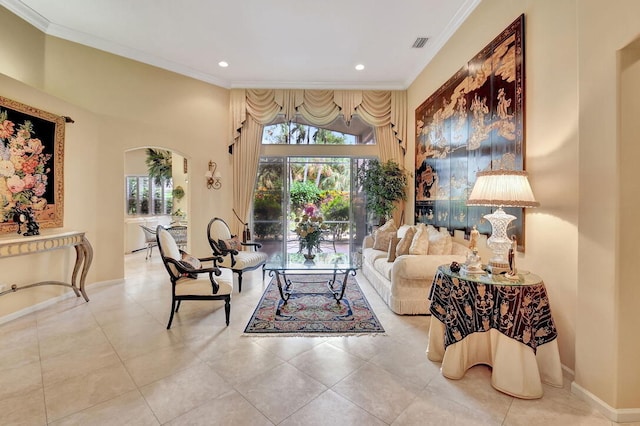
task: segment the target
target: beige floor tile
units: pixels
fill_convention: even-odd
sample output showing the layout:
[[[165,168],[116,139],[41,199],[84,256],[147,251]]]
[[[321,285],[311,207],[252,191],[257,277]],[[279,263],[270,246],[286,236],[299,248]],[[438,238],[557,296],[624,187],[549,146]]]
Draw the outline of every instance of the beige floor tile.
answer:
[[[357,405],[376,417],[388,423],[394,421],[403,410],[414,401],[419,390],[415,385],[409,384],[398,377],[378,368],[371,364],[367,364],[332,387],[335,392]]]
[[[183,370],[145,386],[140,389],[145,399],[160,422],[163,424],[215,398],[232,390],[231,386],[226,383],[217,373],[204,364],[200,363],[193,367]]]
[[[0,364],[0,375],[4,370],[17,368],[32,363],[40,361],[40,354],[39,345],[35,328],[31,331],[24,331],[25,339],[19,339],[21,332],[17,332],[18,339],[8,338],[5,341],[5,336],[0,336],[0,360],[4,360]]]
[[[221,356],[207,361],[207,364],[230,384],[236,385],[247,381],[282,364],[284,361],[272,353],[261,347],[256,343],[252,343],[252,345],[230,351]]]
[[[106,340],[104,342],[80,348],[51,357],[42,360],[41,364],[42,368],[42,379],[44,386],[48,386],[56,382],[83,375],[98,369],[121,363],[120,359],[115,352],[113,348]]]
[[[185,341],[199,339],[205,339],[222,335],[223,334],[232,331],[225,323],[224,312],[218,312],[219,306],[208,305],[203,311],[197,319],[192,318],[188,321],[182,316],[183,306],[180,310],[181,315],[179,320],[176,313],[171,329],[171,332]],[[168,321],[169,312],[163,314],[164,321]],[[234,333],[235,338],[239,337],[238,333]]]
[[[177,426],[188,425],[192,426],[229,425],[256,426],[273,426],[271,422],[236,391],[232,391],[217,398],[207,401],[203,404],[167,423],[168,426]]]
[[[39,313],[37,323],[38,332],[40,336],[47,336],[54,337],[58,335],[81,332],[81,331],[97,327],[98,325],[87,303],[82,298],[82,304],[73,305],[62,311],[56,311],[54,310],[46,315]]]
[[[92,311],[97,323],[102,327],[118,322],[124,324],[136,322],[145,317],[151,315],[143,307],[135,303],[131,303],[126,300],[122,300],[119,305],[107,305],[100,308],[95,308],[92,304]]]
[[[138,390],[134,390],[100,404],[74,414],[49,424],[55,426],[82,426],[86,425],[97,426],[152,426],[160,424],[153,414]]]
[[[312,426],[360,425],[375,426],[383,426],[387,424],[334,392],[332,390],[328,390],[282,422],[279,426],[295,426],[299,425]]]
[[[391,343],[380,348],[378,352],[369,362],[376,365],[397,376],[405,380],[410,381],[418,386],[423,387],[427,385],[436,375],[440,374],[440,366],[428,360],[425,351],[426,346],[414,344],[406,344],[404,340],[399,340],[392,337],[388,337]]]
[[[219,358],[225,354],[233,350],[242,350],[256,345],[255,338],[243,336],[239,336],[238,333],[234,333],[228,330],[220,330],[218,334],[212,334],[206,337],[200,337],[195,339],[185,340],[184,343],[197,357],[204,361],[212,361]]]
[[[282,364],[257,377],[236,386],[237,390],[254,406],[264,414],[268,419],[277,424],[295,412],[315,398],[327,389],[324,385],[288,364]]]
[[[307,338],[302,338],[294,336],[278,337],[267,337],[256,338],[256,342],[262,347],[277,355],[280,359],[288,360],[300,354],[310,350],[324,342],[327,339],[323,337]]]
[[[561,401],[543,396],[540,400],[528,400],[514,399],[504,420],[504,426],[530,425],[559,426],[569,425],[594,426],[608,426],[612,423],[599,413],[590,408],[587,404],[583,403],[581,409],[577,403],[566,404],[566,401]]]
[[[429,390],[420,393],[416,399],[404,410],[392,424],[394,426],[411,426],[415,425],[434,426],[439,426],[443,425],[452,426],[500,426],[503,421],[485,413],[480,410],[473,410],[455,401],[450,400],[435,393]]]
[[[181,344],[158,349],[150,353],[129,359],[124,361],[124,365],[138,387],[141,387],[185,369],[193,367],[202,362],[187,348],[184,345]]]
[[[131,334],[127,332],[121,333],[117,333],[117,336],[108,336],[111,342],[118,355],[123,361],[140,355],[149,354],[159,349],[164,348],[181,343],[181,339],[178,338],[162,325],[156,322],[146,324],[146,328],[140,327],[136,327],[136,334]]]
[[[368,360],[375,356],[379,352],[380,347],[384,347],[387,343],[387,336],[383,335],[377,335],[373,336],[357,336],[335,337],[328,337],[326,342],[364,360]]]
[[[43,393],[42,388],[38,388],[25,393],[17,393],[0,400],[0,425],[46,425],[46,413]]]
[[[54,421],[108,400],[134,389],[135,385],[122,365],[116,364],[96,370],[84,375],[57,382],[44,388],[48,420]]]
[[[105,345],[103,344],[110,344],[102,329],[96,326],[82,331],[65,333],[61,335],[44,335],[39,332],[39,339],[40,355],[43,360],[73,351],[82,348]]]
[[[13,397],[17,395],[22,395],[42,388],[42,379],[41,366],[39,362],[33,362],[28,364],[18,366],[15,368],[4,369],[0,374],[0,400]]]
[[[365,361],[338,348],[330,344],[325,342],[295,357],[289,361],[290,364],[329,387],[332,386],[359,368],[364,365]]]

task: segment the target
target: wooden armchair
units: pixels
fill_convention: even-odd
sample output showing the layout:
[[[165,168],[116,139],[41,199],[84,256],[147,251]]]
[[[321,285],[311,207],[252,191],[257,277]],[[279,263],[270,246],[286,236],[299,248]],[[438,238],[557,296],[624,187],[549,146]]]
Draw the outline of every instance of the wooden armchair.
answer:
[[[228,226],[224,220],[216,217],[209,222],[207,229],[208,240],[213,253],[214,257],[222,257],[221,261],[214,261],[214,265],[224,268],[228,268],[238,275],[238,279],[239,293],[242,289],[242,276],[243,272],[262,268],[262,275],[263,281],[265,273],[264,268],[267,258],[267,254],[257,250],[263,246],[259,243],[245,242],[240,241],[237,236],[233,236]],[[252,250],[248,251],[242,249],[249,246]]]
[[[166,329],[170,329],[174,315],[178,311],[182,300],[221,300],[225,302],[225,309],[226,325],[229,326],[230,310],[230,302],[233,284],[232,272],[220,270],[215,264],[217,257],[196,258],[179,249],[174,237],[162,226],[158,226],[156,230],[157,243],[163,263],[169,275],[172,286],[172,294],[171,313]],[[202,262],[214,261],[213,267],[202,267]],[[208,278],[198,278],[202,274],[207,274]]]

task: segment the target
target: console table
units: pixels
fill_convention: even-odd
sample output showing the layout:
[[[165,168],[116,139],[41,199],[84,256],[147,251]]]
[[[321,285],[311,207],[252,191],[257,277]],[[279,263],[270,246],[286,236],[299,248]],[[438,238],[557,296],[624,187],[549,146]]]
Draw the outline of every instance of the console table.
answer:
[[[27,255],[59,249],[74,247],[76,254],[76,259],[70,283],[58,281],[45,281],[22,286],[12,285],[11,289],[0,292],[0,296],[19,290],[42,285],[57,285],[71,287],[75,293],[77,297],[83,296],[86,301],[90,301],[85,291],[85,279],[93,258],[93,250],[91,245],[87,239],[84,232],[68,231],[70,232],[46,232],[40,235],[25,237],[22,236],[8,239],[0,239],[0,259],[17,256]]]
[[[478,364],[492,365],[492,386],[506,394],[525,399],[539,398],[543,395],[542,382],[558,387],[562,386],[563,381],[557,341],[557,334],[544,284],[541,278],[533,274],[518,274],[518,280],[510,280],[503,275],[481,274],[467,274],[451,271],[448,265],[438,267],[430,293],[431,322],[427,355],[431,361],[442,362],[442,374],[449,379],[461,379],[468,368]]]

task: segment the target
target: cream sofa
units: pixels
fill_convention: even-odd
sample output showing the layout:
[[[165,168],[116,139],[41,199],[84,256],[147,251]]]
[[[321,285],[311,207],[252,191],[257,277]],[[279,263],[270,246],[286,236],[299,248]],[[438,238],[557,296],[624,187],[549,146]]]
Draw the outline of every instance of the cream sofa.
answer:
[[[362,274],[366,277],[393,312],[404,315],[429,314],[430,301],[428,299],[429,293],[437,267],[443,264],[449,264],[454,261],[463,263],[470,251],[466,245],[458,240],[452,239],[451,250],[450,254],[403,255],[399,256],[392,262],[388,262],[388,251],[374,249],[374,236],[366,236],[363,242],[362,259]],[[410,225],[403,225],[397,231],[397,237],[402,238]]]

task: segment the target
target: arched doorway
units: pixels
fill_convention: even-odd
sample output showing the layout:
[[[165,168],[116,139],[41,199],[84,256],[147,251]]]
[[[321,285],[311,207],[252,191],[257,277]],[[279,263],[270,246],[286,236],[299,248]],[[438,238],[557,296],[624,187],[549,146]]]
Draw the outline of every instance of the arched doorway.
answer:
[[[156,147],[141,147],[127,150],[124,154],[125,187],[123,191],[124,231],[124,255],[140,252],[148,249],[149,245],[142,226],[153,229],[159,225],[168,226],[177,225],[188,226],[189,198],[188,159],[177,152]],[[155,166],[168,167],[164,176],[155,176],[156,169],[150,163],[156,162]],[[184,247],[188,250],[188,227]],[[160,152],[160,156],[153,157]],[[147,256],[142,256],[143,261]]]

